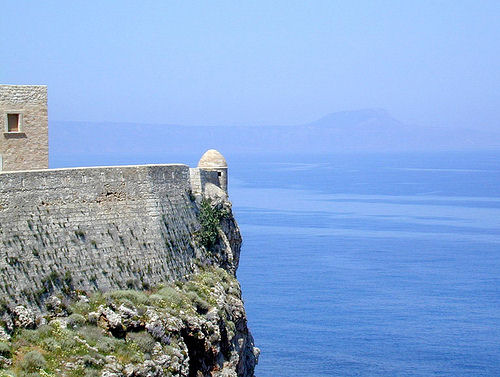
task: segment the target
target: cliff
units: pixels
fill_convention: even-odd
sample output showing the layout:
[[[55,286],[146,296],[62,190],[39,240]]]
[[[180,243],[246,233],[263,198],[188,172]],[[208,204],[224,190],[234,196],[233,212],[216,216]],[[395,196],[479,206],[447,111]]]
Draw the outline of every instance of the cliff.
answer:
[[[2,295],[0,338],[0,364],[9,375],[114,376],[252,376],[259,355],[247,326],[240,288],[235,276],[239,260],[241,237],[226,194],[219,186],[216,173],[176,164],[46,170],[6,173],[0,174],[0,291]]]

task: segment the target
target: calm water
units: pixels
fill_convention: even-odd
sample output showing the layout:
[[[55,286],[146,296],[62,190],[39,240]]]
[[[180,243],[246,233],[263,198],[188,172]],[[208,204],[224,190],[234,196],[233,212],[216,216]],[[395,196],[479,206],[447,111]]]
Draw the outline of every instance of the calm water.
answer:
[[[230,160],[230,194],[243,235],[244,243],[238,277],[242,283],[250,327],[262,354],[256,373],[259,377],[290,376],[500,376],[500,153],[445,153],[441,154],[310,156],[287,156],[260,158],[238,157]]]

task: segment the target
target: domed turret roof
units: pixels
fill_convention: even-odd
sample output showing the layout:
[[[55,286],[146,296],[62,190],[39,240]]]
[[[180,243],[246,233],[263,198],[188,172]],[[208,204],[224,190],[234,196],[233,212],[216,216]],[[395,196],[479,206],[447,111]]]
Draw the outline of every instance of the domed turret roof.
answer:
[[[227,163],[225,159],[221,153],[214,149],[209,149],[211,150],[206,151],[199,161],[198,166],[200,168],[227,168]]]

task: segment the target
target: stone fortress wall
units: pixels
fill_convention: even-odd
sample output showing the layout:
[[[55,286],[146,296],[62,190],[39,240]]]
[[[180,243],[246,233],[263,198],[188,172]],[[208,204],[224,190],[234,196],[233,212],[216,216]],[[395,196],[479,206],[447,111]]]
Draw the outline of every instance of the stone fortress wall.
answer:
[[[20,170],[48,168],[48,121],[47,98],[47,86],[39,85],[0,85],[0,124],[2,128],[0,136],[0,170]],[[11,126],[13,119],[17,119],[17,127],[9,129],[9,115],[15,118],[10,120]]]
[[[53,291],[75,290],[104,290],[120,288],[143,288],[165,281],[178,279],[194,271],[196,263],[214,262],[234,272],[237,265],[241,240],[237,226],[231,216],[225,225],[227,234],[218,252],[208,251],[196,242],[196,233],[200,231],[200,224],[198,220],[199,200],[204,194],[227,197],[227,165],[223,156],[215,150],[206,151],[197,168],[192,169],[182,164],[102,167],[48,170],[48,157],[47,87],[35,85],[0,85],[0,112],[3,131],[0,137],[0,247],[0,294],[6,303],[41,303]]]
[[[194,196],[202,194],[207,184],[220,186],[217,172],[190,168],[186,165],[175,164],[58,169],[0,173],[0,293],[6,303],[42,302],[54,289],[104,290],[122,288],[145,288],[165,281],[178,279],[192,272],[199,261],[211,263],[213,258],[221,258],[197,245],[193,235],[201,229],[197,218],[198,208]],[[239,233],[235,222],[233,231]]]

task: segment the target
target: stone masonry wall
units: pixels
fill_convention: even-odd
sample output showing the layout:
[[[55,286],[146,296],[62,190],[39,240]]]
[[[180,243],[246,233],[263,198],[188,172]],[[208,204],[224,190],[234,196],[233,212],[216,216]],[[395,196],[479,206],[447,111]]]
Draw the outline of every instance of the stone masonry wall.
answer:
[[[0,147],[0,152],[3,162],[3,167],[0,166],[0,170],[8,171],[19,170],[39,169],[48,168],[48,124],[47,101],[47,87],[38,85],[0,85],[0,120],[1,124]],[[6,132],[7,112],[21,113],[22,119],[22,127],[20,132],[10,133]]]
[[[190,168],[190,177],[191,187],[194,194],[201,195],[203,192],[207,183],[211,183],[219,186],[219,180],[218,175],[216,171],[209,171],[198,168]]]
[[[61,169],[20,172],[5,172],[0,175],[0,295],[9,303],[42,302],[54,289],[63,291],[70,286],[75,289],[90,290],[104,290],[120,288],[142,288],[165,281],[181,278],[195,269],[195,258],[208,262],[214,257],[194,242],[193,235],[200,227],[197,217],[197,208],[191,190],[189,166],[184,165],[144,165],[140,166]]]

